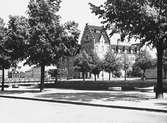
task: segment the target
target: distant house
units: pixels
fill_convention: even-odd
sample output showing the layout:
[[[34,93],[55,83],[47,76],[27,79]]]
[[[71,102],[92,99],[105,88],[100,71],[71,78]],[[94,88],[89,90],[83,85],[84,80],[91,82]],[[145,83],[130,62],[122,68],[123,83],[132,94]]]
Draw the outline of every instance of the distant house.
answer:
[[[8,78],[9,78],[13,79],[12,78],[16,79],[20,78],[24,78],[25,76],[24,72],[20,72],[15,69],[10,69],[12,70],[8,71]]]
[[[136,55],[139,53],[139,46],[135,44],[132,44],[128,42],[120,42],[120,40],[119,36],[117,36],[117,40],[115,37],[109,37],[107,33],[107,32],[103,26],[98,26],[90,25],[86,24],[85,26],[81,40],[81,50],[85,50],[90,56],[92,53],[96,53],[99,58],[103,60],[110,46],[110,49],[111,47],[113,53],[114,53],[119,57],[124,58],[120,56],[126,54],[129,58],[132,64],[135,62]],[[108,78],[108,74],[103,71],[100,74],[99,78]]]
[[[41,68],[36,66],[30,69],[31,70],[25,71],[24,75],[25,73],[25,79],[31,79],[36,81],[40,80],[41,76]],[[56,67],[51,66],[49,67],[45,67],[45,79],[49,79],[51,77],[48,73],[49,68],[50,69],[54,69]]]
[[[86,26],[85,26],[81,40],[81,50],[83,50],[83,49],[90,55],[95,52],[96,52],[98,56],[102,59],[104,58],[104,54],[105,55],[110,44],[110,40],[106,32],[103,27],[95,26],[93,26],[86,24]]]
[[[41,72],[40,67],[32,67],[34,68],[29,69],[31,70],[25,71],[25,79],[29,79],[40,80],[40,75],[41,77],[40,70]]]

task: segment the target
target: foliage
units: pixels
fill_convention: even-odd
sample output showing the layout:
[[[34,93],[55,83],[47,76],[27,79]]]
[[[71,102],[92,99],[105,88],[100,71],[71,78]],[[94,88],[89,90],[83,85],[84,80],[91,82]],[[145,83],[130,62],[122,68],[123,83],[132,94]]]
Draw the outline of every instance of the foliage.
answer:
[[[110,78],[110,73],[114,73],[112,74],[117,73],[118,73],[119,70],[120,72],[121,65],[119,56],[118,58],[117,55],[114,54],[111,50],[112,49],[109,49],[105,56],[104,63],[103,62],[104,70],[109,73],[109,80]]]
[[[29,14],[28,20],[30,28],[29,31],[30,34],[29,37],[28,57],[27,64],[33,65],[31,64],[39,65],[43,64],[46,65],[50,65],[53,61],[53,59],[55,59],[61,56],[62,53],[61,52],[63,47],[61,44],[61,39],[60,35],[62,35],[63,28],[60,26],[59,21],[59,16],[55,14],[59,10],[60,6],[59,7],[60,1],[56,0],[46,0],[48,1],[42,0],[30,0],[28,7],[28,16]],[[59,53],[60,53],[60,55],[56,55]]]
[[[125,52],[122,56],[122,67],[124,71],[127,71],[130,67],[132,64],[129,57]]]
[[[75,57],[74,62],[74,70],[79,71],[77,72],[82,72],[83,78],[84,81],[84,76],[86,72],[90,72],[91,68],[91,57],[87,54],[85,50],[82,51]]]
[[[132,63],[129,56],[125,53],[123,55],[122,53],[121,60],[122,65],[121,66],[125,73],[124,74],[125,82],[127,77],[127,72],[131,70],[130,69],[132,65]]]
[[[102,62],[98,56],[96,55],[98,54],[93,53],[91,56],[91,73],[94,74],[95,78],[95,82],[96,80],[96,75],[97,75],[101,72],[102,68]]]
[[[40,66],[41,66],[41,84],[43,84],[44,78],[43,79],[44,76],[45,66],[53,64],[57,64],[59,58],[60,58],[65,55],[76,55],[78,52],[79,48],[78,43],[79,31],[77,30],[77,26],[78,26],[75,22],[71,22],[67,23],[63,26],[64,25],[60,25],[60,19],[59,21],[60,16],[56,14],[59,11],[60,7],[61,0],[30,0],[27,13],[28,13],[28,20],[30,28],[29,30],[28,51],[27,53],[28,55],[27,59],[26,64],[32,65],[34,64]],[[41,89],[42,91],[42,86]]]
[[[143,73],[142,77],[145,78],[145,73],[146,69],[148,69],[153,68],[154,64],[154,62],[151,56],[147,50],[146,49],[142,51],[141,51],[137,58],[136,58],[134,66],[139,67],[143,72]]]
[[[62,40],[64,47],[64,55],[67,56],[74,56],[78,54],[80,50],[80,44],[79,46],[78,41],[80,33],[80,32],[78,28],[78,23],[77,23],[73,21],[69,21],[65,23],[63,29],[63,33],[64,35],[62,36]]]
[[[56,69],[50,69],[48,72],[49,75],[50,73],[51,77],[56,77],[57,73],[58,75],[58,70]]]
[[[157,83],[156,94],[156,98],[160,98],[163,97],[163,93],[162,74],[162,62],[163,50],[167,48],[167,44],[166,41],[167,37],[166,33],[167,27],[167,18],[166,14],[167,10],[167,1],[165,0],[106,0],[106,1],[103,5],[97,6],[90,3],[91,8],[92,12],[99,16],[99,18],[103,18],[103,23],[105,24],[107,28],[111,29],[114,28],[114,33],[116,32],[120,32],[123,41],[126,36],[130,37],[129,38],[129,39],[133,37],[140,39],[141,44],[143,45],[145,44],[150,45],[156,48],[157,50]]]
[[[142,77],[142,72],[141,68],[140,68],[134,64],[132,67],[132,70],[128,71],[127,74],[129,77]]]
[[[3,19],[0,18],[0,68],[2,71],[2,86],[1,90],[4,91],[4,75],[5,77],[4,73],[4,69],[8,69],[11,65],[12,61],[11,63],[11,58],[9,54],[11,52],[9,51],[6,49],[5,50],[4,44],[5,40],[6,30],[5,25]]]
[[[42,63],[46,65],[55,64],[57,63],[58,59],[64,55],[75,55],[78,51],[79,47],[78,44],[79,30],[77,29],[78,25],[77,23],[73,22],[68,22],[62,26],[60,24],[60,19],[59,21],[60,16],[56,14],[59,10],[60,6],[60,0],[30,0],[28,7],[28,15],[29,15],[28,19],[30,27],[30,31],[29,46],[28,52],[29,56],[27,62],[29,64],[37,64],[37,65]]]
[[[22,59],[26,58],[27,43],[28,39],[29,31],[28,33],[29,29],[28,21],[25,17],[15,16],[10,16],[9,19],[7,28],[7,32],[5,37],[5,41],[4,44],[5,48],[11,51],[12,51],[11,56],[12,60],[16,62],[17,61],[24,60]]]

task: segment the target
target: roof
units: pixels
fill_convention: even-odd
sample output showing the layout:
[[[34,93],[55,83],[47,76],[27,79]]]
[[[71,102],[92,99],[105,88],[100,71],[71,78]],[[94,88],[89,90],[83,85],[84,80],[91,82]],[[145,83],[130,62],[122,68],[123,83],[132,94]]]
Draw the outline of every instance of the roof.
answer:
[[[110,43],[110,40],[108,36],[106,31],[103,26],[98,26],[90,25],[86,24],[86,25],[89,29],[92,34],[93,38],[95,39],[95,43],[99,42],[102,35],[104,37],[105,43]]]
[[[89,32],[90,34],[91,32],[91,38],[92,36],[95,41],[95,43],[101,42],[100,41],[101,37],[103,36],[103,37],[105,41],[105,43],[111,44],[110,45],[112,48],[113,48],[117,46],[127,49],[130,47],[133,49],[134,48],[139,47],[140,44],[138,43],[130,45],[126,46],[128,45],[118,44],[113,44],[109,43],[112,42],[109,40],[111,40],[108,35],[106,29],[105,30],[104,26],[98,26],[86,24],[84,31],[85,34],[85,30],[87,30],[88,28]],[[83,40],[82,38],[81,41]]]

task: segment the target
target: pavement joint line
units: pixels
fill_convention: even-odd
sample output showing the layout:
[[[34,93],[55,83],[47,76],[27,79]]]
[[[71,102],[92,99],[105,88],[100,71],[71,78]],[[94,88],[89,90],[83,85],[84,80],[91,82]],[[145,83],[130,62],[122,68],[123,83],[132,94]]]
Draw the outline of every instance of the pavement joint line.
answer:
[[[0,95],[0,97],[5,98],[17,99],[30,100],[36,101],[51,102],[59,103],[70,104],[80,105],[91,106],[99,107],[114,108],[124,109],[135,110],[145,111],[156,112],[167,113],[167,110],[157,109],[146,108],[138,107],[122,106],[111,105],[99,104],[88,103],[82,102],[77,102],[71,101],[59,100],[43,99],[38,98],[24,97],[12,96],[8,96]]]

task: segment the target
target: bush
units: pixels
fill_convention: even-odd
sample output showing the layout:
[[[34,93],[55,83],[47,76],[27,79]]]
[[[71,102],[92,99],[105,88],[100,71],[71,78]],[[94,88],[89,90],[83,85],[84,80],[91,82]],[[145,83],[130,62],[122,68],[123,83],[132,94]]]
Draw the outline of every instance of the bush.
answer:
[[[132,70],[127,72],[128,77],[142,77],[142,71],[139,67],[135,66],[133,66]]]
[[[114,71],[113,74],[115,77],[121,77],[121,75],[122,75],[120,71]]]

